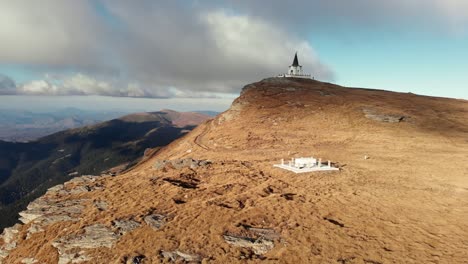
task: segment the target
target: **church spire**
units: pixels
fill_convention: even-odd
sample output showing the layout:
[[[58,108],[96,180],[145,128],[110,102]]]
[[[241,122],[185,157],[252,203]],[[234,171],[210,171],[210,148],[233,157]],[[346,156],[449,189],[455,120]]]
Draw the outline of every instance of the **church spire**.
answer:
[[[297,53],[296,51],[292,66],[296,66],[295,67],[299,66],[297,55]]]

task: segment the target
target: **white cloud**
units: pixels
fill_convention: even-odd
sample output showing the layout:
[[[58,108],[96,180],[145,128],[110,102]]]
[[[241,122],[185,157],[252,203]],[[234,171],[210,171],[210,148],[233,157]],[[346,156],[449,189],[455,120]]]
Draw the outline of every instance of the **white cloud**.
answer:
[[[299,58],[305,69],[320,79],[331,80],[334,72],[321,61],[308,40],[311,29],[326,28],[341,25],[352,27],[377,27],[383,25],[390,25],[404,29],[408,25],[424,27],[434,31],[443,30],[464,33],[468,27],[468,2],[464,0],[357,0],[353,1],[331,0],[300,0],[290,4],[278,0],[264,1],[228,0],[221,3],[217,1],[142,1],[104,0],[98,1],[48,0],[38,1],[18,0],[12,1],[0,0],[0,61],[4,63],[32,67],[39,71],[69,75],[55,80],[49,77],[17,86],[17,93],[97,95],[143,97],[205,97],[216,96],[220,93],[236,93],[246,83],[282,73],[290,63],[295,50],[299,52]],[[0,94],[15,92],[11,85],[8,89],[0,86]]]
[[[60,91],[57,86],[45,80],[35,80],[22,85],[17,87],[17,94],[38,95],[60,95]]]

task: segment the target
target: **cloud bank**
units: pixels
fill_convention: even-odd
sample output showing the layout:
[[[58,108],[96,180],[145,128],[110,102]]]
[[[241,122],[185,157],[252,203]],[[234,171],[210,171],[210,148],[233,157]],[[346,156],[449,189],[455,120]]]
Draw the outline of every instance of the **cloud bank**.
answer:
[[[317,1],[300,0],[291,5],[279,0],[263,1],[230,0],[224,1],[148,1],[98,0],[94,1],[46,0],[38,2],[25,0],[7,1],[0,0],[0,37],[2,44],[0,51],[0,61],[5,64],[28,67],[44,74],[44,78],[16,84],[6,77],[0,77],[0,94],[89,95],[97,95],[131,97],[210,97],[225,93],[236,93],[246,83],[282,73],[291,62],[294,52],[298,51],[301,64],[318,79],[333,80],[334,70],[322,62],[309,41],[309,32],[314,29],[325,28],[333,25],[371,27],[396,27],[403,23],[417,27],[454,32],[465,31],[468,23],[468,2],[461,0],[397,0],[393,1],[369,0],[343,1],[339,0]]]

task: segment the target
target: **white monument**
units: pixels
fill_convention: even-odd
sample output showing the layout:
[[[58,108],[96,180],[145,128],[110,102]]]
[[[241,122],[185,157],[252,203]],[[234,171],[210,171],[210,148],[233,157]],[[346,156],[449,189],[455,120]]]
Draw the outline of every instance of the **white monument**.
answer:
[[[281,159],[281,164],[276,164],[272,166],[292,171],[296,173],[300,173],[320,171],[338,171],[340,168],[333,167],[329,161],[325,164],[323,164],[321,159],[316,159],[312,157],[304,158],[293,158],[286,163],[285,163],[284,159]]]
[[[305,78],[310,79],[312,75],[308,74],[304,74],[303,71],[301,64],[300,66],[299,64],[297,56],[297,52],[296,51],[294,58],[293,63],[289,68],[287,73],[279,75],[278,77],[301,78]]]

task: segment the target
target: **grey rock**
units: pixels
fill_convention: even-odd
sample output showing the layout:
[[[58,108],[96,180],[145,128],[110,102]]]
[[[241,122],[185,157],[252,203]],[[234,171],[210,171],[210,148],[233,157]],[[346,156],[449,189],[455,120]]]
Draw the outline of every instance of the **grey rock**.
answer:
[[[130,219],[128,220],[116,220],[112,221],[112,224],[113,226],[117,231],[119,235],[123,235],[141,226],[142,225],[138,222]]]
[[[84,207],[82,204],[85,200],[81,199],[75,200],[69,200],[59,201],[51,199],[47,199],[44,197],[40,197],[28,205],[27,210],[19,213],[21,221],[26,224],[39,218],[41,218],[41,222],[49,223],[54,223],[58,221],[64,221],[76,219],[77,216],[80,215]]]
[[[158,230],[164,225],[165,225],[167,218],[165,215],[157,214],[153,214],[145,217],[144,220],[149,226],[156,230]]]
[[[21,260],[21,263],[26,264],[34,264],[39,262],[35,259],[33,258],[32,258],[25,258]]]
[[[14,226],[6,228],[4,228],[3,232],[1,237],[2,237],[6,245],[14,242],[17,238],[17,236],[22,225],[20,224],[15,224]]]
[[[177,261],[182,260],[186,262],[201,262],[201,258],[202,259],[199,255],[186,253],[182,252],[178,250],[174,251],[164,251],[164,250],[160,252],[161,256],[174,262]]]
[[[103,211],[107,210],[108,209],[108,205],[107,202],[100,200],[96,201],[94,201],[93,204],[95,205],[98,210]]]
[[[67,182],[66,184],[76,183],[81,184],[93,183],[94,182],[102,176],[87,175],[83,175],[85,176],[76,177]]]
[[[72,194],[77,194],[89,192],[93,190],[90,186],[86,185],[82,186],[78,186],[74,188],[69,191],[71,195]]]
[[[237,247],[250,248],[255,254],[260,255],[264,254],[271,250],[274,246],[274,242],[272,240],[261,237],[257,239],[228,235],[224,235],[223,237],[227,243]]]
[[[98,224],[90,226],[84,228],[85,230],[84,234],[71,235],[60,238],[52,242],[52,246],[58,249],[59,257],[59,264],[78,263],[91,260],[91,257],[87,256],[85,251],[76,252],[77,250],[84,249],[91,249],[103,247],[111,248],[117,241],[119,236],[114,233],[111,229],[101,224]]]
[[[58,264],[59,264],[80,263],[88,261],[90,261],[92,258],[86,255],[84,251],[81,251],[77,253],[69,253],[59,254],[59,259]]]
[[[1,236],[0,237],[3,238],[4,243],[0,248],[0,263],[2,263],[4,258],[8,257],[10,251],[16,248],[17,246],[17,239],[20,227],[23,226],[20,224],[15,224],[13,227],[5,228]]]
[[[195,168],[207,166],[211,164],[212,162],[208,160],[197,160],[190,158],[186,158],[184,159],[166,160],[162,160],[156,161],[154,165],[152,166],[156,169],[161,169],[165,168],[169,164],[176,169],[189,168],[195,169]]]
[[[258,236],[272,241],[280,238],[280,235],[270,228],[262,228],[250,227],[246,227],[246,229],[252,232]]]
[[[9,252],[9,251],[2,249],[0,249],[0,263],[2,263],[2,260],[6,258],[7,256],[8,258]]]
[[[91,249],[95,248],[104,247],[110,248],[118,241],[118,236],[109,228],[101,224],[97,224],[91,226],[85,227],[85,233],[80,235],[71,235],[66,237],[60,238],[52,243],[53,246],[59,249],[59,251],[65,251],[70,250],[75,248],[86,249]]]
[[[50,188],[47,190],[47,194],[56,193],[64,189],[64,185],[63,184],[59,184],[59,185],[54,186]]]

